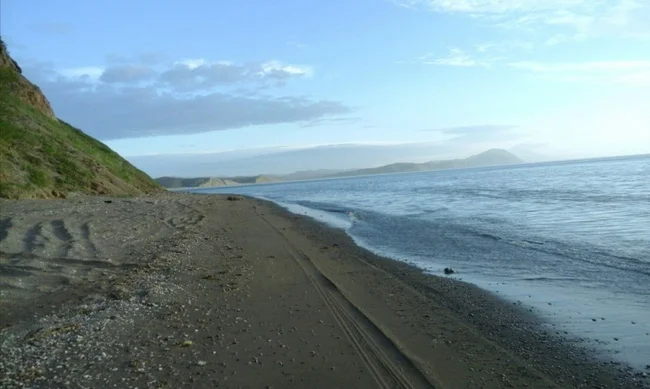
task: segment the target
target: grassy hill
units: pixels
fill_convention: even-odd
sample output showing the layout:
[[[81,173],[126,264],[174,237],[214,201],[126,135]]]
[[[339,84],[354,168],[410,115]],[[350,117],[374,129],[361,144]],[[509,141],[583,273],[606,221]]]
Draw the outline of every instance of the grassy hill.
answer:
[[[0,198],[41,198],[64,197],[70,193],[117,195],[135,195],[160,191],[161,187],[144,173],[134,167],[107,146],[68,124],[56,118],[49,103],[38,87],[29,82],[22,74],[20,67],[9,55],[4,44],[0,38]]]

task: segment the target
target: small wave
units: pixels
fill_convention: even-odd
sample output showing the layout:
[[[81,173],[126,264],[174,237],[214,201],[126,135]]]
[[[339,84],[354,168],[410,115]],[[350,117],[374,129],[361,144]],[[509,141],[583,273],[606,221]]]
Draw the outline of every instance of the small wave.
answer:
[[[632,262],[638,264],[647,264],[650,262],[639,258],[635,258],[626,256],[617,255],[610,253],[602,251],[594,251],[594,253],[601,255],[608,256],[614,258]],[[649,260],[650,258],[650,253],[649,255]]]
[[[582,278],[566,277],[543,277],[539,276],[541,277],[528,277],[520,279],[523,281],[584,281],[584,279]]]
[[[431,214],[445,212],[450,210],[450,208],[446,207],[442,206],[444,207],[440,207],[431,209],[423,209],[421,212],[422,215],[426,215]]]
[[[493,240],[498,241],[502,240],[502,238],[498,236],[490,234],[488,233],[480,232],[476,234],[479,236]]]
[[[353,223],[356,221],[361,220],[361,218],[359,214],[355,212],[349,211],[347,213],[350,219]]]
[[[347,214],[351,212],[345,209],[329,208],[321,208],[322,212],[323,211],[334,213],[338,213]]]
[[[646,269],[647,262],[638,259],[619,256],[614,255],[597,251],[593,251],[586,250],[582,252],[578,249],[571,249],[557,242],[551,245],[546,244],[538,245],[528,245],[529,249],[586,263],[597,266],[601,266],[606,268],[632,272],[650,276],[650,269]],[[610,261],[611,258],[622,260],[623,261]],[[518,244],[515,242],[509,242],[514,245]]]
[[[469,234],[478,238],[488,239],[495,242],[499,242],[524,249],[562,257],[596,266],[601,266],[608,269],[613,269],[632,272],[645,275],[650,275],[650,268],[647,261],[638,258],[628,257],[598,250],[593,247],[587,247],[583,245],[573,247],[565,243],[540,239],[526,239],[511,231],[505,231],[502,237],[500,232],[498,235],[494,231],[490,231],[481,226],[462,224],[457,224],[455,220],[449,220],[447,221],[437,221],[438,226],[445,225],[445,229],[449,232],[452,228],[461,234]]]
[[[295,203],[303,207],[309,208],[315,210],[333,213],[347,214],[351,210],[331,204],[311,201],[295,201]]]

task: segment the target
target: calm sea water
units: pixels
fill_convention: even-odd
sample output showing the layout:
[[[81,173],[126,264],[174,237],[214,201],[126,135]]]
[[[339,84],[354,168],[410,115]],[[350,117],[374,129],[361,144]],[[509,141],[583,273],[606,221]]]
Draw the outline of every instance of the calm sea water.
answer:
[[[508,167],[427,172],[196,190],[203,193],[238,193],[271,200],[297,213],[305,214],[346,231],[359,244],[377,253],[415,264],[430,272],[441,274],[444,267],[454,267],[457,277],[494,292],[540,314],[551,328],[570,337],[581,337],[603,358],[618,360],[640,368],[650,363],[650,156],[613,159],[527,165]]]

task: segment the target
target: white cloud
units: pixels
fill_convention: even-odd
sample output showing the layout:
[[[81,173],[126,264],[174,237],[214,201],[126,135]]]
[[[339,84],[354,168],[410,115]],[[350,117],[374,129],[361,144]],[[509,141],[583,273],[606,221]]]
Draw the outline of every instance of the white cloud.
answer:
[[[204,59],[185,59],[174,63],[174,66],[162,72],[160,76],[161,82],[180,91],[191,92],[203,89],[226,85],[245,84],[261,86],[281,85],[291,79],[310,76],[313,74],[312,68],[307,66],[283,63],[276,60],[238,64],[230,61],[208,61]]]
[[[489,51],[494,48],[495,45],[492,43],[483,43],[475,46],[476,51],[482,53],[488,52]]]
[[[511,39],[512,40],[481,42],[483,43],[475,44],[472,48],[478,53],[486,54],[489,53],[495,53],[500,55],[510,53],[514,51],[522,51],[526,52],[531,51],[535,49],[535,43],[527,40]]]
[[[427,65],[452,66],[455,67],[467,67],[484,66],[488,65],[484,62],[473,58],[463,50],[456,48],[452,48],[446,56],[438,57],[434,57],[432,54],[428,54],[419,58],[420,62]]]
[[[137,65],[120,65],[106,68],[100,77],[100,81],[108,83],[135,83],[150,79],[156,75],[156,72],[151,67],[135,64]]]
[[[650,69],[650,61],[598,61],[571,63],[543,63],[527,61],[510,63],[511,67],[529,70],[542,73],[555,72],[605,72],[618,71],[637,70]]]
[[[103,67],[93,66],[86,66],[84,67],[67,68],[59,70],[59,73],[65,77],[72,78],[88,78],[92,80],[97,80],[103,74],[105,69]]]
[[[256,72],[260,75],[267,74],[278,71],[294,75],[307,75],[312,74],[312,68],[307,66],[290,64],[285,64],[277,60],[271,60],[255,65],[260,69]],[[211,61],[201,58],[196,58],[194,59],[185,59],[174,62],[174,66],[180,66],[192,70],[202,67],[213,65],[226,66],[244,66],[242,65],[237,65],[230,61]]]
[[[598,61],[567,63],[544,63],[527,61],[513,62],[508,64],[510,67],[535,73],[551,77],[556,80],[568,82],[607,83],[622,84],[633,86],[650,86],[650,61],[637,60],[635,61]]]
[[[458,12],[476,14],[495,14],[511,12],[516,12],[520,13],[538,11],[558,9],[580,5],[594,1],[584,0],[419,0],[412,0],[411,4],[421,3],[425,3],[432,9],[436,11],[447,12]]]
[[[204,59],[200,58],[198,59],[185,59],[178,61],[175,62],[174,65],[182,65],[186,67],[191,70],[207,64],[209,62]]]
[[[561,42],[558,36],[563,35],[571,38],[561,41],[579,40],[602,36],[620,36],[632,38],[650,39],[650,1],[646,0],[394,0],[395,4],[412,8],[427,9],[434,12],[477,18],[488,24],[503,28],[520,30],[535,36],[542,36],[545,41],[555,37],[550,43],[556,44]]]
[[[155,66],[147,66],[136,62],[100,67],[95,66],[57,69],[48,63],[26,63],[23,67],[26,76],[40,86],[51,101],[58,116],[101,140],[119,139],[178,134],[193,134],[273,124],[293,123],[297,125],[322,120],[334,120],[355,111],[342,102],[301,96],[285,96],[261,92],[313,74],[309,66],[289,64],[274,60],[262,62],[238,64],[227,61],[210,61],[203,59],[186,59]],[[249,93],[239,92],[242,88]]]
[[[262,75],[266,75],[274,73],[285,73],[289,75],[298,76],[305,76],[312,75],[312,68],[307,66],[297,65],[284,64],[278,61],[272,60],[261,64],[261,70],[259,73]]]
[[[544,43],[547,46],[554,46],[568,41],[572,39],[571,38],[564,34],[556,34],[546,39]]]

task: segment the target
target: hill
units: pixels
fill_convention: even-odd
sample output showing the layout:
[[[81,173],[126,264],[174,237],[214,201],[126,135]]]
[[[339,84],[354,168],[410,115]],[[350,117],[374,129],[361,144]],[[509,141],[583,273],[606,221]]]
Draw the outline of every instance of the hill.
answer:
[[[325,177],[331,176],[336,174],[344,172],[346,170],[330,169],[319,169],[317,170],[311,170],[299,171],[292,173],[284,175],[279,176],[279,179],[283,181],[295,181],[304,180],[319,179]]]
[[[235,185],[243,185],[259,183],[264,183],[280,181],[279,177],[263,175],[259,175],[255,176],[242,176],[221,178],[217,177],[200,177],[192,178],[170,177],[159,177],[154,180],[166,188],[172,189],[177,188],[206,187],[213,187]]]
[[[61,120],[57,119],[48,101],[39,88],[26,79],[17,63],[10,56],[0,37],[0,198],[41,198],[64,197],[71,193],[114,195],[135,195],[160,191],[161,187],[143,172],[137,169],[104,144]]]
[[[422,163],[396,163],[373,168],[341,171],[337,170],[321,170],[301,171],[285,175],[274,176],[266,175],[231,177],[226,178],[208,177],[189,178],[167,177],[160,177],[155,180],[166,188],[214,187],[218,186],[252,184],[285,181],[295,181],[313,179],[330,178],[408,172],[426,171],[448,169],[510,165],[524,163],[524,161],[515,155],[503,149],[492,149],[463,159],[433,161]]]
[[[166,188],[176,188],[199,187],[214,187],[218,186],[235,185],[239,183],[233,181],[212,177],[181,178],[179,177],[160,177],[155,179],[159,184]]]
[[[396,163],[373,168],[361,169],[347,171],[329,176],[332,177],[343,177],[407,172],[428,171],[434,170],[453,169],[494,166],[509,165],[523,163],[524,161],[510,152],[500,149],[491,149],[476,155],[461,159],[434,161],[419,163]]]

